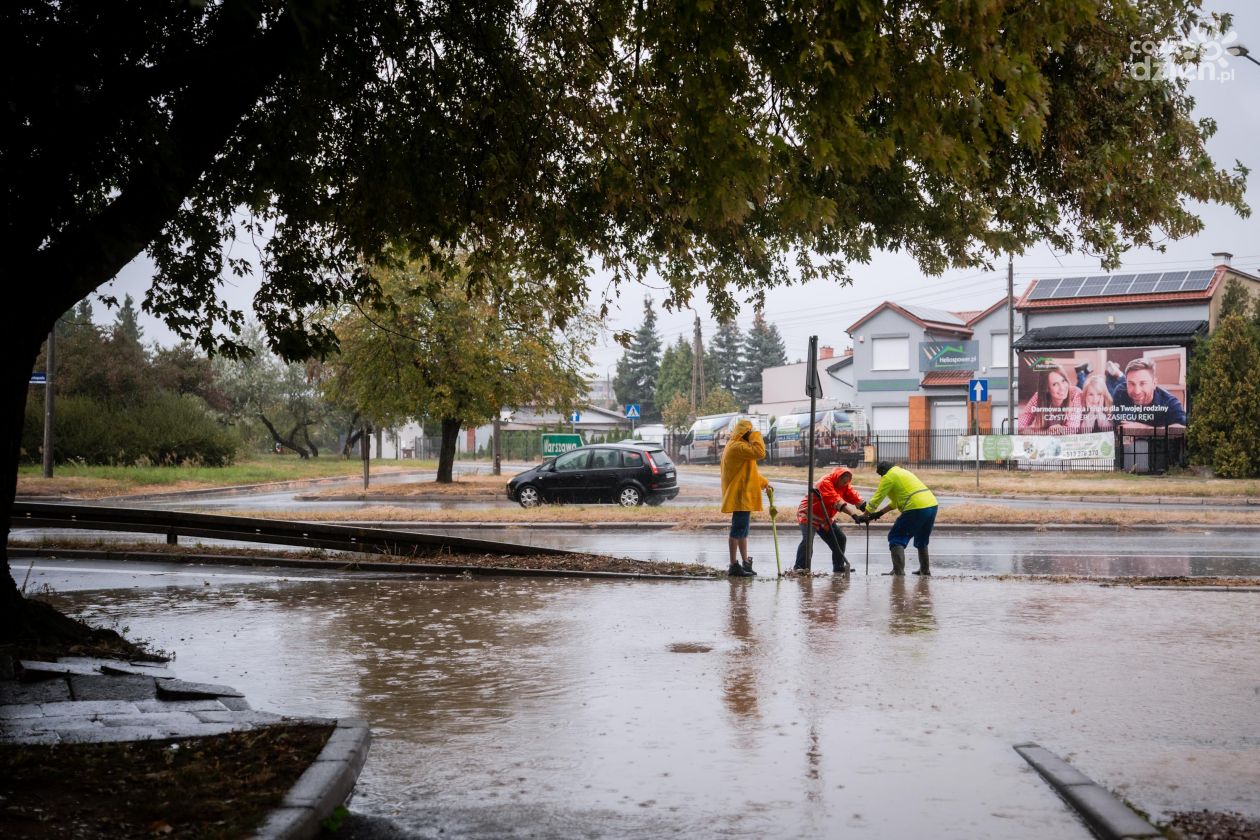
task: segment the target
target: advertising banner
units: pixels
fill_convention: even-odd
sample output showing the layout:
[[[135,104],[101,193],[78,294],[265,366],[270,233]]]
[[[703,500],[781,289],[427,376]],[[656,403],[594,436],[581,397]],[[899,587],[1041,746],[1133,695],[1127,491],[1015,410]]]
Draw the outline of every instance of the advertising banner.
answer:
[[[956,341],[935,341],[919,343],[919,372],[946,371],[976,371],[981,367],[979,362],[980,346],[978,341],[970,340],[960,340]]]
[[[1182,428],[1187,424],[1186,403],[1186,351],[1184,347],[1134,347],[1089,349],[1024,351],[1019,354],[1019,417],[1017,431],[1022,435],[1070,435],[1109,432],[1118,427],[1129,433],[1139,433],[1155,428]]]
[[[1028,463],[1080,460],[1107,460],[1115,457],[1115,440],[1112,432],[1070,435],[978,435],[979,449],[979,459],[987,461],[1012,460]],[[977,459],[977,436],[959,436],[957,441],[958,459],[968,463]]]

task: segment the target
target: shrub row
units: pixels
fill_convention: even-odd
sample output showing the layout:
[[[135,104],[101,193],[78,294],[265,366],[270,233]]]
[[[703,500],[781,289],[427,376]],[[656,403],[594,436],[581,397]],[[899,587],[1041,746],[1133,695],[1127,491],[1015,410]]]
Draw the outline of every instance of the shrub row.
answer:
[[[131,406],[111,406],[87,397],[58,398],[54,407],[54,460],[58,463],[77,461],[89,464],[128,465],[167,465],[200,464],[208,466],[225,466],[233,462],[236,452],[236,439],[210,415],[203,401],[194,396],[163,393]],[[28,400],[22,439],[23,459],[30,461],[41,461],[43,441],[43,408],[41,400]]]

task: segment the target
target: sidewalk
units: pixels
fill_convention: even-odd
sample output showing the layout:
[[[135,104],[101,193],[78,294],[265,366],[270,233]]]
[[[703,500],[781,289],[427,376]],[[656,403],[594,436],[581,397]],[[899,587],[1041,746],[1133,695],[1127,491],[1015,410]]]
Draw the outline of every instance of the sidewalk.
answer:
[[[181,681],[167,668],[144,663],[77,657],[50,662],[5,659],[0,659],[0,745],[96,744],[161,740],[180,741],[266,728],[315,724],[335,727],[319,754],[260,827],[256,836],[264,838],[307,838],[319,834],[321,822],[349,799],[368,753],[370,734],[366,721],[355,719],[292,718],[251,709],[241,694],[230,687]]]

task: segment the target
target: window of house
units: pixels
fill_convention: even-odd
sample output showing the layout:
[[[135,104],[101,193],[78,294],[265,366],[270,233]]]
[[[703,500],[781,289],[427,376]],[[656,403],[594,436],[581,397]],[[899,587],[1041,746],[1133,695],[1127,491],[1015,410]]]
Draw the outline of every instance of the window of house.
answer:
[[[873,355],[872,370],[909,370],[909,337],[872,338],[872,351]]]
[[[1004,369],[1008,367],[1009,335],[1005,332],[995,332],[991,334],[991,341],[992,353],[990,365],[991,368],[1000,368]]]
[[[908,412],[908,406],[874,406],[871,415],[872,428],[876,431],[905,431],[909,429]]]

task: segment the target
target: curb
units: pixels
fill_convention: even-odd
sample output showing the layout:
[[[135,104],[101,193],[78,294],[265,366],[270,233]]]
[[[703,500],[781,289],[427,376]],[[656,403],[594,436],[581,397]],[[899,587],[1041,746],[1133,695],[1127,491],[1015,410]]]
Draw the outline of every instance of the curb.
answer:
[[[348,802],[367,757],[371,740],[370,728],[364,719],[348,718],[338,720],[337,725],[315,761],[305,770],[277,808],[272,810],[254,836],[260,840],[292,840],[317,837],[321,831],[321,823],[331,815],[337,807]]]
[[[1055,754],[1034,743],[1014,745],[1015,750],[1034,768],[1079,815],[1101,840],[1125,840],[1129,838],[1158,838],[1164,836],[1127,805]]]
[[[672,575],[629,572],[586,571],[578,570],[424,564],[405,564],[352,560],[326,560],[272,556],[219,555],[205,554],[167,554],[160,552],[116,552],[88,549],[27,548],[10,546],[10,559],[22,557],[83,558],[124,561],[151,561],[192,564],[203,563],[225,566],[301,568],[331,571],[382,572],[404,575],[551,577],[587,579],[636,580],[678,580],[695,581],[726,580],[725,575],[707,576]]]
[[[398,530],[475,528],[479,530],[503,529],[625,531],[630,530],[669,530],[674,528],[701,530],[727,530],[730,522],[708,522],[693,524],[676,521],[642,522],[493,522],[438,520],[395,520],[385,521],[363,520],[337,520],[334,524]],[[973,524],[957,523],[937,523],[933,531],[1029,531],[1044,530],[1092,532],[1099,531],[1184,531],[1188,529],[1195,531],[1260,530],[1260,525],[1240,523],[1231,524],[1197,523],[1180,525],[1144,524],[1135,526],[1100,524],[1018,523]],[[772,526],[768,522],[755,521],[750,524],[751,530],[770,531]],[[891,522],[874,523],[873,531],[887,531],[891,526]],[[785,524],[785,529],[796,529],[799,525],[794,521]]]

